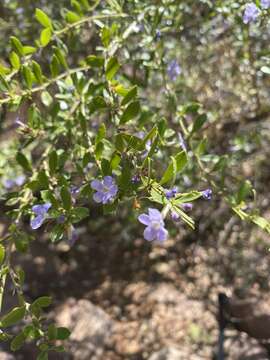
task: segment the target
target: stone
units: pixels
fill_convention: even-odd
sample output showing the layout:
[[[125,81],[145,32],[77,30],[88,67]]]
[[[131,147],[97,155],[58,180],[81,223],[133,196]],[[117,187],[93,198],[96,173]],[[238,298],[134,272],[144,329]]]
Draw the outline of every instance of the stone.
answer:
[[[96,359],[102,359],[105,347],[110,343],[112,336],[114,325],[114,321],[99,307],[86,300],[81,300],[77,301],[74,299],[69,299],[61,306],[57,315],[56,319],[59,326],[63,326],[70,329],[71,333],[67,346],[67,352],[71,354],[75,359],[88,360],[91,358]]]
[[[169,347],[161,349],[161,350],[154,353],[150,356],[149,360],[176,360],[187,359],[188,354],[187,353],[182,351],[182,350],[175,347]]]
[[[3,360],[15,360],[15,357],[12,355],[8,353],[0,351],[0,359]]]

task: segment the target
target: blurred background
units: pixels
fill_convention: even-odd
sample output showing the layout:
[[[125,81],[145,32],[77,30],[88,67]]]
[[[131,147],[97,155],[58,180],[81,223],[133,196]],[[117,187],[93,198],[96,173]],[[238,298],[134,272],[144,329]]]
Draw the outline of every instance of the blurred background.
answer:
[[[121,208],[117,215],[103,216],[100,210],[91,205],[91,219],[80,224],[78,229],[79,239],[72,249],[66,243],[50,244],[47,233],[40,231],[26,253],[19,254],[15,260],[26,270],[25,293],[30,300],[45,294],[53,295],[53,305],[49,310],[49,317],[73,331],[65,354],[51,354],[50,359],[103,360],[143,360],[214,359],[217,351],[219,325],[217,320],[219,291],[243,299],[254,299],[255,305],[269,312],[269,236],[253,225],[242,222],[231,210],[221,196],[214,195],[211,202],[197,201],[191,212],[197,227],[193,232],[180,222],[170,230],[170,239],[161,245],[148,243],[142,237],[142,231],[130,209]],[[256,190],[256,204],[264,218],[270,219],[269,202],[270,111],[269,96],[270,53],[269,44],[270,30],[267,16],[251,26],[244,26],[242,16],[244,1],[226,0],[222,1],[194,0],[178,1],[123,1],[123,9],[134,16],[133,34],[119,51],[125,77],[140,86],[140,94],[148,108],[165,116],[177,132],[179,126],[172,114],[184,103],[200,102],[209,120],[201,136],[207,151],[203,159],[203,167],[215,169],[212,174],[218,184],[224,185],[233,192],[237,191],[242,178],[250,181]],[[70,1],[26,0],[0,0],[0,56],[2,64],[8,63],[10,46],[7,40],[11,35],[18,36],[23,43],[33,44],[40,26],[32,20],[36,6],[41,8],[55,20],[60,20],[65,8],[70,6]],[[0,178],[5,179],[18,170],[11,160],[15,153],[18,137],[15,121],[18,116],[24,122],[24,109],[17,113],[3,107],[0,114]],[[227,359],[267,359],[265,349],[245,334],[229,329],[224,343]],[[99,41],[99,33],[94,24],[87,25],[67,37],[70,64],[96,51]],[[178,185],[180,189],[201,188],[201,174],[190,164]],[[9,355],[3,343],[1,359],[35,359],[35,349],[28,345],[15,354]],[[174,82],[163,76],[167,65],[174,59],[179,66],[179,75]],[[3,207],[1,211],[0,232],[4,233],[8,221]],[[9,309],[15,302],[11,290],[4,302],[4,311]],[[49,60],[45,49],[41,59],[44,66]],[[6,187],[2,181],[0,194],[4,194]]]

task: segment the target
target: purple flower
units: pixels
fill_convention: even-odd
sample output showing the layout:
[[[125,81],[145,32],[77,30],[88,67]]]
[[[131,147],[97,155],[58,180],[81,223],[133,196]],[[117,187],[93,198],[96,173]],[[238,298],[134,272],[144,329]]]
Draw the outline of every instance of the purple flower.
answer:
[[[140,183],[141,179],[139,175],[137,174],[133,176],[132,176],[131,180],[132,184],[136,185],[136,184]]]
[[[164,241],[167,239],[168,233],[164,226],[164,223],[161,212],[157,209],[149,208],[148,210],[148,214],[143,214],[139,215],[138,219],[142,224],[146,225],[146,229],[144,231],[144,236],[145,240],[150,241],[156,240],[159,241]]]
[[[95,179],[91,183],[91,185],[92,189],[96,190],[96,192],[93,196],[94,201],[98,203],[108,204],[109,203],[113,201],[118,191],[118,187],[115,182],[114,178],[111,176],[105,176],[103,180],[100,181]]]
[[[25,182],[26,178],[24,175],[21,175],[17,176],[14,180],[15,184],[18,186],[22,186]]]
[[[13,179],[7,179],[3,180],[3,185],[6,189],[10,189],[14,187],[15,186],[21,186],[24,184],[26,177],[24,175],[20,175],[16,177],[15,177],[14,181]]]
[[[268,9],[270,6],[270,0],[261,0],[261,7],[264,9]]]
[[[193,204],[191,203],[184,203],[181,205],[184,211],[188,211],[187,212],[192,210],[193,208]]]
[[[202,195],[204,199],[209,200],[211,200],[212,196],[212,191],[211,189],[207,189],[203,191],[202,190]]]
[[[10,179],[4,179],[2,182],[3,186],[7,189],[9,190],[10,189],[13,187],[14,187],[14,181]]]
[[[158,28],[156,31],[156,39],[159,40],[160,40],[161,36],[162,35],[160,30]]]
[[[165,195],[168,200],[172,198],[174,198],[178,191],[178,188],[177,187],[173,187],[173,188],[169,190],[165,190]]]
[[[168,64],[167,69],[167,73],[169,77],[172,81],[175,81],[179,75],[180,75],[182,71],[176,59],[174,59]]]
[[[248,3],[245,8],[244,14],[243,17],[243,21],[246,25],[247,24],[254,21],[258,18],[260,12],[256,5],[253,3]]]
[[[44,203],[46,204],[34,205],[32,208],[32,210],[36,216],[31,220],[30,225],[33,230],[37,229],[42,226],[43,223],[47,216],[47,213],[48,211],[51,207],[51,203]]]
[[[60,224],[66,223],[65,222],[66,220],[65,215],[61,214],[57,219],[57,223]]]
[[[173,221],[178,222],[180,220],[180,216],[177,212],[173,211],[171,211],[171,218]]]

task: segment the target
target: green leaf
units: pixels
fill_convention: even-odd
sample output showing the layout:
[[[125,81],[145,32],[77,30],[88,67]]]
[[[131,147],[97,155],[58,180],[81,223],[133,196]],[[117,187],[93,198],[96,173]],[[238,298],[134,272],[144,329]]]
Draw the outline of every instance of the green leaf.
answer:
[[[0,266],[3,262],[5,257],[5,250],[4,246],[0,244]]]
[[[28,160],[25,155],[21,152],[18,152],[16,156],[16,160],[21,167],[26,171],[32,172],[30,171],[32,171],[31,166]]]
[[[16,307],[13,309],[1,319],[0,324],[1,327],[7,327],[11,326],[15,324],[24,318],[26,311],[25,305],[21,307]]]
[[[11,52],[10,57],[9,55],[10,62],[12,66],[15,70],[19,70],[21,65],[20,59],[18,55],[17,55],[15,51]]]
[[[48,337],[50,341],[58,339],[57,338],[57,330],[54,324],[50,324],[48,328]]]
[[[47,91],[43,91],[41,94],[41,99],[43,104],[48,107],[52,104],[53,100],[53,99],[49,92]]]
[[[43,29],[40,35],[40,42],[42,47],[44,47],[48,45],[51,39],[52,33],[50,28],[47,28]]]
[[[122,9],[120,5],[117,0],[107,0],[107,2],[110,6],[111,8],[117,12],[122,12]]]
[[[252,215],[251,217],[250,215],[250,220],[255,224],[257,225],[264,230],[270,234],[270,225],[269,221],[268,221],[264,218],[258,215]]]
[[[129,90],[127,94],[122,101],[121,104],[122,105],[124,106],[125,105],[135,98],[137,95],[137,86],[132,87],[130,90]]]
[[[41,84],[43,83],[43,79],[42,70],[40,66],[36,61],[32,60],[32,69],[36,79],[37,79],[38,83]]]
[[[71,195],[67,187],[63,186],[60,191],[61,198],[63,203],[63,207],[67,210],[70,210],[72,206],[72,200]]]
[[[80,221],[84,219],[89,216],[89,209],[84,207],[78,207],[73,209],[72,208],[71,215],[72,219],[72,223],[75,223]]]
[[[105,26],[104,26],[101,31],[101,39],[103,44],[105,48],[109,48],[108,47],[110,43],[111,36],[111,32],[109,28]]]
[[[57,330],[57,339],[60,340],[65,340],[70,337],[71,332],[67,328],[63,327],[58,327]]]
[[[58,73],[59,75],[60,69],[60,65],[58,59],[55,54],[53,54],[50,66],[50,69],[53,77],[57,77]]]
[[[187,156],[185,152],[186,151],[182,151],[179,153],[174,157],[172,157],[171,163],[170,163],[161,180],[160,184],[162,185],[168,182],[180,172],[183,170],[187,163]]]
[[[34,79],[34,75],[31,70],[29,66],[23,65],[22,68],[22,72],[23,78],[25,82],[27,87],[30,89],[32,87]]]
[[[54,243],[58,242],[63,238],[64,234],[64,228],[63,224],[58,224],[54,226],[50,232],[50,238],[52,243]]]
[[[31,54],[35,53],[37,50],[37,48],[36,47],[28,46],[23,46],[23,53],[25,56]]]
[[[124,124],[131,120],[139,115],[140,111],[140,103],[139,101],[135,101],[131,103],[130,103],[124,111],[122,115],[120,120],[120,124]]]
[[[22,332],[18,334],[12,341],[10,345],[11,350],[14,351],[15,351],[19,350],[25,341],[26,338],[24,332]]]
[[[193,125],[192,132],[192,133],[196,132],[201,129],[204,124],[207,120],[207,116],[206,114],[202,114],[198,116],[195,121]]]
[[[43,351],[39,353],[37,359],[38,360],[48,360],[48,352],[47,351]]]
[[[31,304],[30,308],[31,310],[31,307],[37,307],[44,308],[50,306],[52,302],[52,298],[48,296],[42,296],[37,299]]]
[[[112,80],[112,79],[119,69],[120,67],[120,65],[117,58],[115,57],[111,57],[113,58],[110,58],[106,66],[106,72],[105,70],[107,80],[109,81]]]
[[[53,174],[54,174],[57,168],[58,164],[58,156],[56,151],[55,150],[53,151],[49,154],[49,165],[50,173]]]
[[[72,11],[68,11],[65,16],[66,21],[69,23],[74,23],[80,20],[81,17],[79,15]]]
[[[43,27],[52,29],[52,23],[50,19],[47,14],[43,11],[41,9],[37,8],[35,12],[35,16],[38,21]]]
[[[24,56],[24,52],[22,42],[21,44],[20,40],[13,36],[10,37],[11,44],[13,48],[19,55]]]
[[[94,55],[91,55],[86,58],[86,63],[93,67],[103,67],[104,65],[104,58],[100,56],[99,57]]]
[[[90,104],[90,105],[89,109],[91,113],[94,113],[96,110],[105,109],[107,108],[107,104],[106,102],[102,96],[97,96],[95,97],[94,97]]]
[[[102,126],[100,126],[96,136],[95,143],[96,145],[104,139],[106,135],[106,127],[104,123],[102,124],[100,125]]]
[[[55,54],[55,55],[57,58],[60,64],[66,69],[68,69],[68,66],[66,60],[65,55],[63,51],[57,47],[53,47]]]
[[[45,202],[49,202],[51,203],[53,207],[57,209],[59,206],[58,200],[55,197],[52,191],[50,190],[45,190],[41,191],[41,196],[44,201]]]
[[[193,201],[201,197],[202,195],[202,193],[198,191],[192,191],[188,193],[183,193],[177,196],[173,201],[174,204],[178,205],[189,202]]]
[[[82,5],[85,9],[89,9],[90,6],[88,0],[78,0]]]

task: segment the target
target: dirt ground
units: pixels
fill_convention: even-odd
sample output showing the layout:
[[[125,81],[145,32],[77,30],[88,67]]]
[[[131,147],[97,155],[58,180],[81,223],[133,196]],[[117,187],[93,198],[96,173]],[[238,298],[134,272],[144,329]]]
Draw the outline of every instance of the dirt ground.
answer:
[[[197,219],[198,227],[195,232],[191,232],[179,224],[174,238],[167,241],[164,245],[150,244],[141,238],[137,228],[121,232],[121,224],[112,217],[107,224],[95,222],[95,226],[84,224],[80,227],[80,238],[74,247],[70,250],[67,244],[49,245],[46,236],[37,236],[31,247],[31,254],[22,255],[17,259],[26,270],[26,280],[25,291],[30,301],[41,295],[49,294],[53,296],[54,301],[49,314],[50,319],[56,318],[61,326],[69,325],[74,332],[73,341],[68,344],[66,353],[59,355],[50,354],[49,359],[82,359],[120,360],[125,359],[138,360],[149,359],[182,360],[214,359],[217,347],[218,332],[217,313],[217,296],[220,291],[246,299],[253,297],[256,304],[270,314],[269,283],[269,268],[270,262],[267,236],[246,226],[244,229],[238,220],[223,209],[222,221],[227,218],[224,227],[215,222],[215,230],[204,220]],[[265,351],[252,339],[229,328],[226,332],[225,347],[226,359],[259,360],[267,359]],[[105,322],[104,335],[102,330],[92,350],[83,350],[85,343],[91,342],[92,338],[88,336],[90,330],[96,335],[93,327],[98,326],[99,319]],[[35,353],[30,344],[14,355],[16,359],[35,359]],[[176,355],[163,355],[165,349],[174,349]],[[7,309],[14,300],[10,294],[6,303]]]

